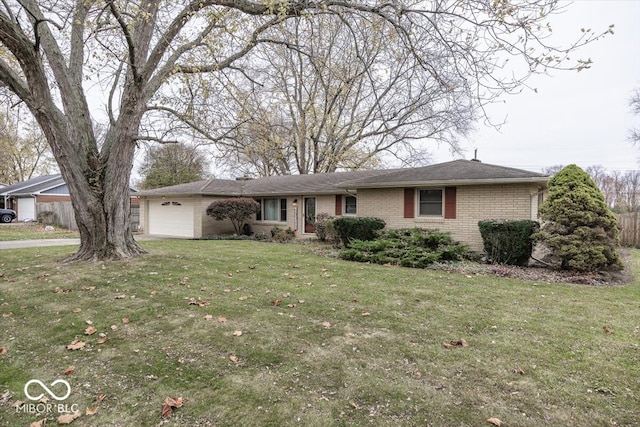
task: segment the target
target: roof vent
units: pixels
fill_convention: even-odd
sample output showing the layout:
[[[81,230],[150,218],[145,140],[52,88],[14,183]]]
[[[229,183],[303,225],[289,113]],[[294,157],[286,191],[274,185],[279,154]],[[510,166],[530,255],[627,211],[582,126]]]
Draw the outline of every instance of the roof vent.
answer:
[[[471,161],[482,163],[481,162],[477,157],[477,153],[478,151],[477,147],[474,151],[474,157]]]

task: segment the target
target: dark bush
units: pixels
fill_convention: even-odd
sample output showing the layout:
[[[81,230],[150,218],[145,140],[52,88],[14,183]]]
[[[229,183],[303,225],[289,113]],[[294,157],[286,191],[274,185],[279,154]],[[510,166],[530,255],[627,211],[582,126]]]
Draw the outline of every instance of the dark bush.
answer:
[[[379,231],[383,229],[386,225],[385,221],[379,218],[369,217],[341,217],[332,220],[332,227],[335,232],[344,246],[348,247],[351,241],[357,240],[368,241],[376,239]]]
[[[424,268],[437,261],[456,261],[473,257],[467,246],[458,242],[453,241],[449,233],[433,230],[412,229],[389,230],[381,233],[378,239],[371,241],[364,241],[358,240],[350,242],[350,247],[340,253],[340,258],[353,261],[398,265],[407,267]]]
[[[536,221],[528,220],[485,220],[478,223],[483,241],[483,245],[488,259],[492,263],[512,265],[525,265],[531,256],[533,247],[533,242],[532,235],[539,230],[539,225]]]

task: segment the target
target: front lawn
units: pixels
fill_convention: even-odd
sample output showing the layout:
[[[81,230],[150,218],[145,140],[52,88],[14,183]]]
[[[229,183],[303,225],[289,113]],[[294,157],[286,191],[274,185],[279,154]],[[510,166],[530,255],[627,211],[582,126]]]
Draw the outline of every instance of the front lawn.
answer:
[[[602,425],[631,426],[640,424],[640,282],[622,286],[592,286],[531,282],[487,276],[353,263],[314,255],[306,246],[240,241],[169,241],[145,241],[140,243],[152,253],[129,262],[59,264],[72,250],[69,246],[0,251],[0,425],[23,426],[47,418],[52,426],[65,411],[79,410],[73,426],[489,426],[501,419],[503,426],[581,426]],[[64,401],[30,402],[24,391],[26,382],[37,378],[58,397],[66,391],[59,379],[69,382],[72,394]],[[632,269],[640,271],[640,251],[631,252]],[[30,385],[30,395],[48,394],[39,384]]]
[[[37,223],[21,223],[13,221],[15,222],[8,224],[0,224],[0,241],[28,240],[39,239],[77,238],[79,238],[79,233],[75,231],[65,229],[54,226],[52,230],[45,230],[45,225]]]

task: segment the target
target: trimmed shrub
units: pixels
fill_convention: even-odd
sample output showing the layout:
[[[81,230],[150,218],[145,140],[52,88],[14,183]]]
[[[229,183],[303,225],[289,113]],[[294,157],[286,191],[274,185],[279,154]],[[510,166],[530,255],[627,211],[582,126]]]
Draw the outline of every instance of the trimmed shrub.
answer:
[[[379,218],[369,217],[340,217],[332,220],[332,227],[341,242],[345,247],[349,246],[351,241],[357,240],[368,241],[376,239],[379,231],[383,229],[386,225],[385,221]]]
[[[515,265],[525,265],[531,256],[533,248],[533,242],[532,235],[539,230],[539,225],[536,221],[528,220],[482,220],[478,224],[483,241],[484,249],[489,262],[500,264]]]
[[[540,216],[545,222],[534,238],[544,244],[552,251],[553,255],[561,260],[560,268],[580,271],[621,270],[623,265],[617,252],[619,241],[619,231],[616,217],[606,204],[604,196],[589,175],[576,165],[569,165],[556,174],[549,182],[549,191],[547,199],[540,208]]]
[[[211,203],[206,210],[206,214],[218,221],[228,219],[232,222],[235,231],[238,235],[243,233],[244,222],[260,209],[260,204],[251,198],[243,197],[237,197],[235,198],[230,198],[217,200]]]
[[[371,241],[356,240],[351,242],[349,248],[341,251],[339,257],[346,260],[381,264],[389,264],[415,268],[425,268],[437,261],[457,261],[473,257],[466,245],[453,241],[449,233],[432,230],[415,228],[412,229],[389,230],[381,233],[378,239]]]

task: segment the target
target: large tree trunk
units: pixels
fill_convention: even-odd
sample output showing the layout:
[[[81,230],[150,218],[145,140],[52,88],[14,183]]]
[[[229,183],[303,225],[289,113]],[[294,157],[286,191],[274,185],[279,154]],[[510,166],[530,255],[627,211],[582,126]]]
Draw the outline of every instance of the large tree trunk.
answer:
[[[91,148],[84,152],[80,150],[71,153],[67,150],[56,150],[57,155],[75,156],[75,160],[71,162],[59,162],[62,175],[69,188],[81,242],[78,252],[67,259],[67,261],[86,260],[113,260],[131,258],[147,252],[133,239],[130,220],[130,188],[129,184],[131,165],[134,156],[135,144],[128,138],[122,137],[103,149],[102,157]],[[84,144],[76,144],[75,147],[96,147],[91,142]],[[69,164],[83,166],[82,168],[66,166]],[[74,147],[68,143],[66,147]],[[92,136],[86,135],[90,140]]]

